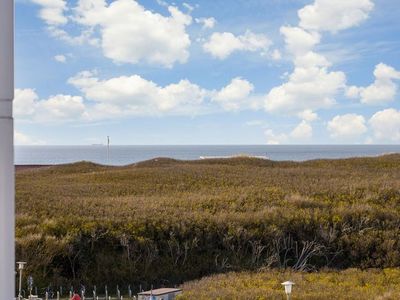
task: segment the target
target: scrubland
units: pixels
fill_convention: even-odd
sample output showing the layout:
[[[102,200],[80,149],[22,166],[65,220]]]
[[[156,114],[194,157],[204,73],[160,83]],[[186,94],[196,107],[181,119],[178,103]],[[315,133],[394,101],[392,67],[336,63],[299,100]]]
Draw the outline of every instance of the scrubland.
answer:
[[[17,202],[16,231],[17,259],[29,261],[27,272],[33,275],[38,285],[56,285],[74,283],[143,286],[174,285],[208,276],[200,281],[186,283],[186,299],[198,292],[205,299],[218,290],[223,293],[222,299],[242,299],[247,286],[259,299],[281,297],[281,288],[278,283],[287,277],[283,272],[293,272],[299,299],[317,299],[318,291],[334,296],[340,292],[353,295],[344,278],[365,288],[360,290],[368,296],[376,295],[366,287],[375,283],[374,291],[385,299],[399,299],[399,289],[387,290],[384,280],[399,278],[400,253],[400,155],[395,154],[379,157],[336,160],[319,160],[304,162],[281,162],[244,158],[197,161],[177,161],[169,159],[158,159],[123,167],[107,167],[85,162],[67,165],[22,170],[17,172]],[[317,273],[321,270],[344,270],[349,268],[358,268],[340,272]],[[371,268],[375,271],[362,271]]]
[[[178,300],[195,299],[202,300],[213,299],[268,300],[273,299],[280,300],[285,299],[284,289],[280,283],[289,279],[295,282],[292,291],[292,299],[295,300],[337,300],[371,299],[380,300],[395,300],[400,299],[400,269],[371,270],[363,271],[356,269],[348,269],[343,271],[328,271],[305,273],[286,271],[271,270],[251,273],[247,272],[213,275],[197,281],[189,282],[183,285],[184,293]]]

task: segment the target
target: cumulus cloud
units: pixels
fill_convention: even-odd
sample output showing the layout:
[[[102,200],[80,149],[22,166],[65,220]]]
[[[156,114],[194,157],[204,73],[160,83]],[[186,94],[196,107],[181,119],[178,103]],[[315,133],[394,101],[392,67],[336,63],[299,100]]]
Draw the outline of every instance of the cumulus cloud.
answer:
[[[201,24],[203,29],[211,29],[215,26],[217,21],[216,20],[214,17],[210,17],[208,18],[197,18],[195,19],[196,23]]]
[[[58,54],[60,55],[55,55],[54,57],[55,61],[62,63],[65,63],[67,59],[65,55]]]
[[[321,38],[319,34],[315,32],[309,32],[299,27],[282,26],[280,29],[280,32],[284,37],[286,48],[290,53],[296,56],[303,55],[310,51],[313,47],[319,43]]]
[[[237,36],[229,32],[222,32],[224,33],[217,32],[213,33],[207,42],[203,44],[203,50],[211,55],[215,58],[223,60],[230,56],[233,52],[240,51],[247,51],[254,52],[259,51],[266,52],[272,43],[266,35],[262,34],[256,34],[248,30],[245,34]]]
[[[299,25],[303,28],[308,30],[336,32],[342,30],[358,25],[362,22],[367,19],[374,6],[371,0],[334,1],[330,0],[315,0],[313,4],[307,5],[298,11],[298,15],[300,20]]]
[[[335,102],[334,98],[345,86],[345,75],[341,72],[330,72],[324,67],[307,67],[309,68],[296,67],[292,74],[290,74],[288,82],[272,89],[265,98],[265,107],[268,112],[276,112],[292,114],[297,114],[309,110],[317,110],[323,108],[330,108]]]
[[[335,116],[332,120],[328,122],[327,128],[333,138],[348,139],[358,138],[367,131],[366,120],[362,115],[352,114],[341,115]]]
[[[266,138],[266,143],[269,145],[277,145],[287,143],[288,139],[287,135],[282,133],[277,134],[271,129],[266,129],[264,132],[264,134]]]
[[[312,138],[313,131],[312,127],[307,121],[303,120],[294,128],[290,134],[290,136],[296,140],[301,141],[308,140]]]
[[[104,56],[118,63],[130,63],[135,64],[141,62],[171,67],[176,63],[185,63],[189,56],[189,48],[191,43],[189,35],[186,31],[187,27],[192,21],[192,17],[188,14],[184,13],[174,6],[168,6],[168,15],[159,14],[146,9],[134,0],[117,0],[110,3],[103,0],[78,0],[76,8],[69,9],[65,0],[31,0],[41,6],[40,17],[45,21],[52,36],[71,43],[78,44],[87,43],[91,45],[101,47]],[[71,36],[64,27],[69,22],[79,26],[80,32],[79,36]],[[209,27],[213,20],[204,20]],[[65,16],[68,9],[71,13]]]
[[[304,120],[305,121],[310,122],[314,121],[318,119],[318,115],[314,112],[311,110],[307,109],[303,111],[298,113],[298,117]]]
[[[394,100],[398,89],[398,84],[393,81],[400,79],[400,72],[396,70],[392,67],[382,63],[381,63],[376,66],[374,72],[375,80],[372,84],[366,87],[362,87],[352,86],[348,87],[346,94],[349,98],[359,98],[362,103],[370,105],[376,105],[385,104]]]
[[[92,27],[98,27],[100,30],[101,47],[105,56],[118,63],[137,63],[143,61],[152,64],[159,64],[170,68],[175,63],[185,63],[189,56],[188,49],[191,43],[186,27],[191,24],[192,20],[191,16],[182,12],[177,8],[169,5],[168,10],[170,15],[166,16],[147,10],[137,2],[133,0],[117,0],[108,4],[104,1],[100,0],[80,0],[75,10],[75,21],[82,25]]]
[[[35,106],[39,99],[39,98],[35,90],[31,89],[16,89],[13,103],[13,107],[14,115],[18,118],[22,118],[33,115],[35,111]]]
[[[54,26],[65,25],[68,21],[67,17],[64,15],[67,10],[67,0],[32,0],[32,2],[40,6],[41,8],[39,12],[39,16],[42,20],[46,22],[46,24],[50,26]]]
[[[46,144],[42,141],[35,138],[29,136],[17,130],[15,130],[14,133],[14,144],[17,145],[43,145]]]
[[[211,90],[205,89],[185,79],[163,86],[157,84],[138,75],[113,77],[108,79],[100,79],[95,71],[83,71],[70,78],[67,82],[78,89],[82,96],[77,96],[60,94],[41,99],[34,89],[15,89],[14,113],[17,119],[33,122],[57,122],[80,121],[90,121],[133,116],[189,115],[205,114],[223,110],[228,111],[259,109],[263,100],[254,93],[254,86],[248,81],[239,77],[232,79],[230,83],[218,90]]]
[[[304,120],[302,120],[299,124],[288,133],[284,133],[282,132],[278,133],[273,130],[269,128],[264,131],[264,136],[265,134],[267,144],[273,145],[286,144],[291,144],[308,142],[312,138],[313,134],[313,129],[310,123]]]
[[[246,80],[239,77],[233,79],[227,86],[216,92],[212,99],[220,104],[225,110],[230,111],[235,111],[246,108],[256,108],[259,106],[259,102],[255,97],[251,97],[251,93],[253,92],[254,88],[253,84]]]
[[[40,120],[48,121],[57,120],[72,120],[76,119],[85,114],[85,106],[83,102],[83,98],[79,96],[74,96],[61,94],[57,94],[59,95],[52,96],[45,100],[40,101],[37,105],[38,114],[37,117]]]
[[[270,54],[271,58],[274,60],[280,60],[282,58],[282,54],[281,53],[278,49],[274,49]]]
[[[109,116],[116,115],[148,115],[171,114],[186,114],[193,115],[210,111],[210,106],[213,102],[227,111],[233,111],[249,109],[259,109],[262,103],[262,99],[254,94],[254,86],[248,81],[239,77],[232,79],[230,83],[219,90],[208,90],[190,82],[187,78],[176,83],[170,84],[163,87],[138,75],[116,77],[105,80],[99,79],[94,72],[87,71],[83,71],[68,80],[68,82],[77,88],[84,94],[85,98],[95,102],[95,115],[101,115],[103,109],[105,115],[114,112]]]
[[[265,110],[271,112],[298,115],[305,111],[314,111],[331,107],[336,103],[335,97],[344,92],[346,87],[346,76],[342,71],[330,71],[332,63],[324,56],[314,51],[314,47],[321,42],[321,32],[326,31],[334,32],[355,26],[367,18],[373,7],[372,3],[368,0],[343,1],[315,0],[313,4],[304,7],[297,12],[300,20],[298,26],[281,26],[280,31],[284,38],[287,51],[293,60],[294,70],[286,76],[288,80],[279,86],[272,88],[265,98]]]
[[[67,81],[82,92],[86,99],[93,101],[95,104],[93,109],[89,111],[89,115],[95,118],[101,118],[106,116],[125,115],[149,115],[172,114],[180,114],[193,115],[210,111],[210,107],[213,102],[226,111],[235,111],[249,109],[259,109],[262,99],[254,94],[254,86],[248,81],[239,77],[232,79],[230,83],[219,90],[207,90],[185,79],[178,82],[164,86],[160,86],[153,82],[143,78],[139,75],[123,76],[102,80],[98,78],[95,72],[87,71],[83,71]]]
[[[274,112],[292,114],[298,114],[307,110],[310,111],[331,107],[335,102],[335,97],[345,86],[346,77],[344,73],[339,71],[333,72],[328,69],[330,62],[323,56],[313,51],[313,49],[320,41],[320,35],[315,32],[309,32],[299,27],[294,27],[284,26],[279,30],[284,37],[287,52],[293,56],[294,70],[288,77],[288,81],[279,86],[272,88],[265,99],[265,109],[269,112]]]
[[[14,112],[16,119],[21,120],[25,120],[41,122],[48,122],[69,121],[83,118],[85,115],[85,106],[83,102],[83,98],[79,96],[75,96],[60,94],[52,96],[46,99],[40,99],[36,92],[32,89],[15,89]]]
[[[387,143],[400,143],[400,111],[392,108],[386,110],[379,111],[372,116],[369,121],[369,124],[372,130],[373,138],[374,142]]]
[[[85,96],[88,99],[96,102],[94,113],[98,117],[105,117],[108,115],[155,115],[165,113],[189,114],[198,112],[207,94],[207,91],[187,80],[182,80],[175,84],[172,84],[162,87],[151,81],[145,79],[137,75],[116,77],[106,80],[101,80],[92,72],[84,71],[69,79],[69,83],[78,88]]]

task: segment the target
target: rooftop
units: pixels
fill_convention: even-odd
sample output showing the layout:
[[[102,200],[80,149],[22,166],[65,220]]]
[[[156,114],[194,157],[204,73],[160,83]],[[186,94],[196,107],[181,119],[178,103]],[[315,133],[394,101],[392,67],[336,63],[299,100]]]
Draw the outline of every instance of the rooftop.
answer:
[[[142,292],[137,295],[142,295],[146,296],[151,295],[158,296],[167,294],[172,293],[181,292],[182,290],[183,289],[169,288],[159,288],[161,289],[156,289]]]

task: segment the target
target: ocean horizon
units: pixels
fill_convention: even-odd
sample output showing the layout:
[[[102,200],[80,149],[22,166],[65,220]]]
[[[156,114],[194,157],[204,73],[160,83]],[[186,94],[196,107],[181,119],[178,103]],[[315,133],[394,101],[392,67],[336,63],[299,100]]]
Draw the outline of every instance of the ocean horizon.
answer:
[[[111,145],[108,153],[107,146],[103,145],[61,146],[44,146],[15,146],[15,165],[47,165],[71,163],[82,161],[88,161],[100,164],[111,165],[126,165],[159,157],[164,157],[183,160],[193,160],[200,159],[201,156],[233,156],[237,155],[264,156],[271,160],[282,161],[286,160],[295,161],[301,161],[317,159],[335,159],[357,157],[376,156],[393,153],[400,153],[400,145]]]

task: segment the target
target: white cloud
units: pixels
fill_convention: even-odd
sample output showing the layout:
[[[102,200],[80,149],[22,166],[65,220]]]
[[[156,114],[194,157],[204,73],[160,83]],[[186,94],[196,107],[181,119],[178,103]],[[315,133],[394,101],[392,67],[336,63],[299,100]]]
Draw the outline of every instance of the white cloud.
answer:
[[[88,111],[89,116],[95,119],[102,118],[107,118],[115,116],[172,114],[178,114],[193,115],[210,111],[210,105],[214,102],[225,110],[230,111],[234,111],[248,109],[259,109],[262,103],[262,99],[253,94],[254,86],[248,81],[239,77],[232,79],[228,85],[218,90],[207,90],[185,79],[173,84],[170,84],[163,87],[156,84],[137,75],[116,77],[105,80],[99,79],[94,72],[84,71],[69,79],[68,82],[77,88],[84,94],[85,98],[95,102],[94,107]]]
[[[354,99],[359,98],[360,94],[360,88],[356,86],[350,86],[346,87],[345,93],[348,98],[352,98]]]
[[[17,130],[15,130],[14,133],[14,144],[19,145],[43,145],[46,144],[42,141],[31,137]]]
[[[85,96],[88,99],[96,102],[94,109],[91,114],[91,117],[96,118],[130,115],[155,115],[164,113],[187,114],[195,114],[201,109],[201,105],[207,95],[207,91],[192,83],[187,80],[182,80],[175,84],[171,84],[164,87],[159,86],[155,83],[145,79],[137,75],[116,77],[106,80],[100,80],[93,72],[84,71],[69,79],[69,82],[80,90]]]
[[[214,101],[219,103],[225,110],[232,111],[236,111],[240,109],[247,108],[252,106],[256,106],[257,104],[253,102],[249,97],[252,92],[253,92],[254,88],[253,84],[246,80],[239,77],[233,79],[227,86],[223,88],[214,95],[213,98]]]
[[[335,116],[332,120],[328,122],[327,128],[333,138],[345,139],[347,140],[357,138],[359,137],[367,131],[366,122],[364,117],[360,115],[354,114],[347,114]]]
[[[346,76],[342,71],[330,71],[332,63],[324,56],[314,51],[315,46],[321,42],[321,32],[326,30],[334,31],[355,26],[365,19],[373,6],[369,7],[368,0],[341,1],[317,0],[311,5],[306,6],[298,12],[300,19],[299,26],[281,26],[280,31],[284,38],[287,52],[292,56],[294,67],[292,73],[284,77],[288,80],[281,85],[271,89],[265,98],[265,111],[299,115],[303,112],[329,108],[336,103],[335,97],[344,92],[346,85]],[[359,12],[367,14],[360,17]],[[346,19],[354,17],[351,21]],[[331,9],[334,13],[330,14]]]
[[[355,26],[359,25],[363,21],[367,19],[374,6],[371,0],[345,0],[341,1],[325,0],[315,0],[313,4],[304,7],[297,12],[300,19],[299,25],[307,30],[326,31],[335,32]]]
[[[75,96],[59,94],[58,95],[52,96],[45,100],[39,101],[37,104],[37,113],[36,118],[40,121],[56,121],[61,120],[66,121],[78,119],[85,115],[85,106],[83,102],[83,98],[79,96]]]
[[[61,122],[74,120],[83,118],[85,115],[85,106],[82,97],[61,94],[49,97],[50,98],[40,100],[39,97],[33,89],[15,89],[14,112],[17,120],[24,120],[40,122]]]
[[[296,56],[303,55],[309,52],[313,47],[319,43],[321,38],[319,34],[315,32],[309,32],[303,29],[298,27],[283,26],[280,28],[280,32],[284,37],[286,48],[290,53]]]
[[[292,114],[297,114],[307,110],[314,110],[331,107],[335,102],[334,97],[345,87],[345,75],[341,72],[329,72],[327,68],[313,67],[304,68],[296,67],[292,74],[290,74],[288,82],[272,89],[265,98],[265,107],[268,112],[278,112]]]
[[[298,113],[298,117],[308,122],[310,122],[314,121],[318,119],[318,115],[314,112],[311,110],[307,109],[303,111]]]
[[[52,36],[73,44],[82,44],[86,43],[101,48],[105,57],[112,59],[115,63],[130,63],[134,64],[144,62],[171,68],[176,63],[185,63],[189,56],[189,48],[191,44],[189,35],[186,31],[187,26],[193,21],[191,16],[182,12],[175,6],[168,6],[169,15],[165,16],[146,9],[134,0],[118,0],[108,3],[103,0],[79,0],[76,8],[68,9],[66,0],[31,0],[42,7],[39,14],[41,19],[45,21]],[[76,36],[72,36],[64,27],[68,22],[79,26],[80,33]],[[210,26],[211,20],[204,21]],[[72,13],[66,15],[67,10]]]
[[[67,1],[63,0],[32,0],[33,3],[38,4],[41,8],[39,12],[39,16],[42,20],[46,22],[47,25],[52,26],[65,25],[68,21],[67,17],[64,14],[67,9]]]
[[[271,53],[271,58],[274,60],[280,60],[282,58],[282,54],[281,53],[278,49],[274,49]]]
[[[195,8],[195,7],[189,4],[184,2],[183,4],[182,2],[182,6],[186,8],[189,12],[192,12]]]
[[[216,24],[217,23],[215,18],[214,17],[210,17],[208,18],[197,18],[195,19],[196,23],[201,24],[203,29],[213,29]]]
[[[313,131],[312,127],[307,121],[303,120],[294,128],[290,134],[291,137],[297,140],[301,141],[308,140],[311,138],[312,138]]]
[[[100,28],[101,45],[104,55],[109,58],[118,63],[131,63],[135,64],[144,61],[151,64],[158,64],[169,67],[178,62],[185,63],[189,56],[188,49],[191,43],[186,27],[191,24],[192,20],[191,16],[182,12],[177,8],[173,6],[167,7],[170,15],[166,16],[147,10],[137,2],[133,0],[117,0],[108,4],[104,1],[100,0],[80,0],[78,6],[75,10],[76,14],[75,19],[78,23],[87,26],[92,27],[96,26]]]
[[[236,36],[229,32],[222,32],[224,33],[217,32],[213,33],[210,38],[207,42],[203,44],[203,50],[211,55],[215,58],[223,60],[230,56],[233,52],[238,51],[248,51],[253,52],[260,51],[264,52],[268,50],[268,49],[272,43],[265,34],[255,34],[249,30],[243,35]]]
[[[18,118],[22,117],[21,118],[33,115],[35,111],[35,106],[39,98],[35,91],[32,89],[16,89],[15,91],[15,95],[13,103],[13,107],[14,115]]]
[[[164,7],[168,7],[169,5],[166,1],[160,0],[156,0],[156,1],[159,5]]]
[[[95,31],[93,27],[88,29],[82,30],[78,36],[73,36],[63,29],[53,26],[49,26],[48,29],[51,36],[53,37],[61,40],[72,45],[80,45],[87,44],[96,47],[100,47],[100,39],[96,37],[93,36]]]
[[[267,144],[272,145],[277,145],[287,143],[288,139],[287,135],[285,134],[277,134],[271,129],[267,129],[264,133],[267,140],[266,141]]]
[[[327,58],[315,52],[311,51],[310,51],[302,55],[296,56],[294,59],[294,63],[296,67],[304,68],[321,67],[330,67],[331,63],[327,60]]]
[[[99,79],[95,71],[83,71],[70,78],[68,82],[79,90],[83,96],[76,96],[59,94],[42,100],[33,89],[15,89],[14,109],[16,118],[21,121],[43,122],[91,121],[134,116],[188,115],[195,115],[224,110],[230,111],[252,109],[259,109],[262,102],[260,98],[253,94],[254,86],[249,82],[239,77],[232,79],[228,85],[218,90],[207,90],[185,79],[161,87],[153,81],[147,80],[138,75],[115,77],[103,80]]]
[[[196,5],[196,7],[194,6],[189,4],[189,3],[184,2],[183,1],[182,6],[187,9],[189,13],[193,12],[195,8],[198,7],[198,5]]]
[[[267,140],[267,144],[273,145],[284,144],[292,144],[306,142],[312,138],[313,134],[313,129],[309,122],[302,120],[291,132],[287,133],[277,133],[273,131],[273,130],[269,128],[264,131],[264,134]]]
[[[346,95],[350,98],[359,98],[362,103],[370,105],[376,105],[385,104],[394,100],[398,89],[398,85],[393,81],[400,79],[400,72],[396,70],[392,67],[382,63],[376,65],[374,72],[375,80],[372,84],[366,87],[361,87],[351,86],[347,88]]]
[[[64,63],[65,63],[67,59],[65,55],[61,55],[61,54],[59,55],[55,55],[54,58],[57,62]]]
[[[378,112],[373,115],[369,120],[369,124],[372,130],[374,142],[389,143],[400,143],[400,111],[392,108],[389,109],[386,109]]]

